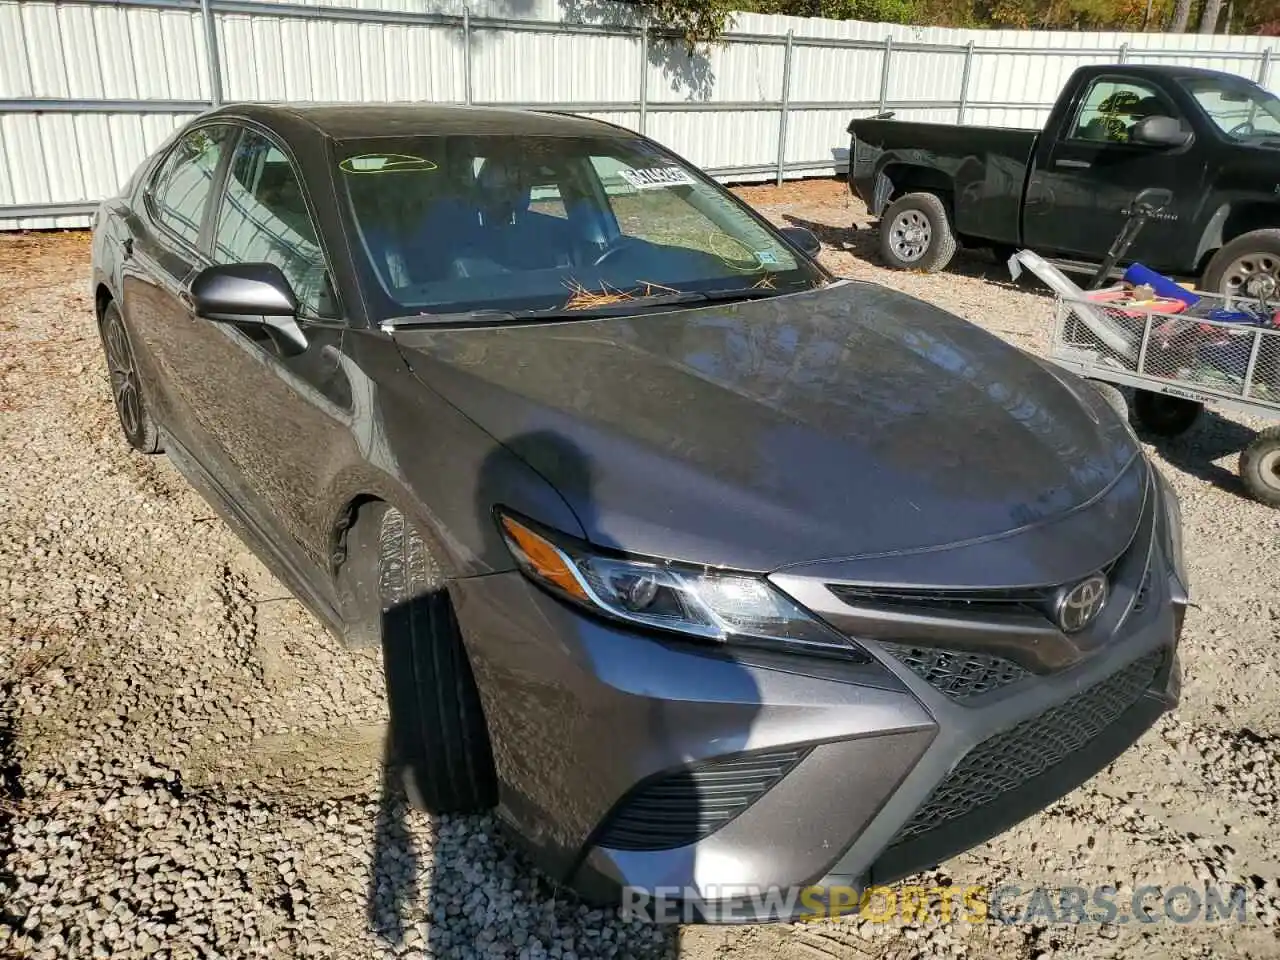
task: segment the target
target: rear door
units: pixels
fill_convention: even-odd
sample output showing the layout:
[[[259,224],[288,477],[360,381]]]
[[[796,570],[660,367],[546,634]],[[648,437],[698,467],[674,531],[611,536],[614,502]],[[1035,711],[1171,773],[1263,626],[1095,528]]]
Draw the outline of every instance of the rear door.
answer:
[[[197,334],[184,295],[191,276],[203,265],[200,247],[208,211],[234,129],[226,123],[195,126],[182,134],[140,188],[129,224],[131,238],[124,251],[123,312],[151,409],[170,437],[204,462],[211,457],[196,429],[195,410],[201,399],[188,391],[193,370],[199,368]]]
[[[1202,154],[1193,142],[1171,149],[1131,142],[1131,131],[1140,120],[1153,115],[1171,116],[1191,130],[1190,122],[1168,96],[1151,83],[1131,76],[1100,75],[1085,85],[1052,143],[1043,145],[1029,181],[1023,216],[1023,234],[1027,247],[1092,261],[1101,260],[1124,224],[1131,201],[1145,187],[1162,187],[1174,190],[1174,202],[1165,218],[1149,221],[1126,256],[1126,261],[1139,260],[1161,270],[1175,266],[1179,231],[1185,231],[1193,218],[1204,176]]]

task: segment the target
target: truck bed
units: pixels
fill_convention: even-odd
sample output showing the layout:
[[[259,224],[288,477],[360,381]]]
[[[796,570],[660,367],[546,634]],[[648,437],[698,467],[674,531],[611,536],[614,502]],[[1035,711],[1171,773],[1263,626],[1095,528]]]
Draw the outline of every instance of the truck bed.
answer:
[[[1036,130],[913,122],[884,119],[856,119],[847,127],[851,137],[849,177],[852,190],[865,202],[873,216],[880,215],[894,187],[945,190],[951,199],[955,230],[966,239],[1013,245],[1020,243],[1022,197],[1039,134]]]

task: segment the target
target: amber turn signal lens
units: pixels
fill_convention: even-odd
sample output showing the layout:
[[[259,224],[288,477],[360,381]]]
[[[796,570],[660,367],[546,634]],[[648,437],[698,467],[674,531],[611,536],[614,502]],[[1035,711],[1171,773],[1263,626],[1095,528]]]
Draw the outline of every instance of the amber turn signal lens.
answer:
[[[504,530],[514,545],[518,547],[529,573],[562,591],[585,602],[591,602],[591,599],[561,553],[553,544],[510,517],[503,514],[501,521]]]

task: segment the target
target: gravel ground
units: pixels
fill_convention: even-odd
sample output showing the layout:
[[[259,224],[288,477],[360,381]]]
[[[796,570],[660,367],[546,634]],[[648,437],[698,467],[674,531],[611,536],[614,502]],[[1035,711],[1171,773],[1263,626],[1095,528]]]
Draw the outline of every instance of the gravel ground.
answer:
[[[1184,439],[1151,450],[1184,499],[1187,550],[1197,604],[1185,627],[1183,707],[1103,773],[1050,809],[924,878],[929,883],[1118,886],[1240,884],[1247,892],[1247,924],[977,924],[928,920],[878,926],[865,921],[658,931],[586,908],[539,877],[486,818],[429,818],[408,808],[381,779],[385,714],[379,658],[344,652],[214,516],[164,459],[134,456],[119,435],[86,290],[87,236],[0,236],[0,622],[0,957],[560,957],[968,957],[1275,956],[1280,953],[1280,853],[1273,841],[1280,818],[1280,517],[1241,496],[1234,456],[1260,423],[1212,415]],[[835,182],[814,182],[740,191],[778,222],[811,226],[824,241],[823,261],[842,275],[877,280],[955,311],[1025,348],[1046,348],[1050,301],[1031,288],[1014,288],[986,253],[961,254],[950,272],[932,277],[879,269],[864,212]]]

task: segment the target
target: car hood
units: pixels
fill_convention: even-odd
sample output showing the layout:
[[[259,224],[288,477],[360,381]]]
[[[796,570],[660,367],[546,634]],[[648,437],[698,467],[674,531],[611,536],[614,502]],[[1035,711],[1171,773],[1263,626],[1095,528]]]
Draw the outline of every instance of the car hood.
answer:
[[[394,335],[414,375],[528,463],[560,492],[581,522],[580,535],[599,545],[707,564],[765,571],[807,561],[899,554],[1010,536],[1076,514],[1097,528],[1098,517],[1084,506],[1108,500],[1108,527],[1096,552],[1121,552],[1136,526],[1142,502],[1141,485],[1116,483],[1139,454],[1129,430],[1092,390],[967,322],[921,301],[874,285],[840,281],[824,289],[754,301],[635,316],[460,329],[401,328]]]

